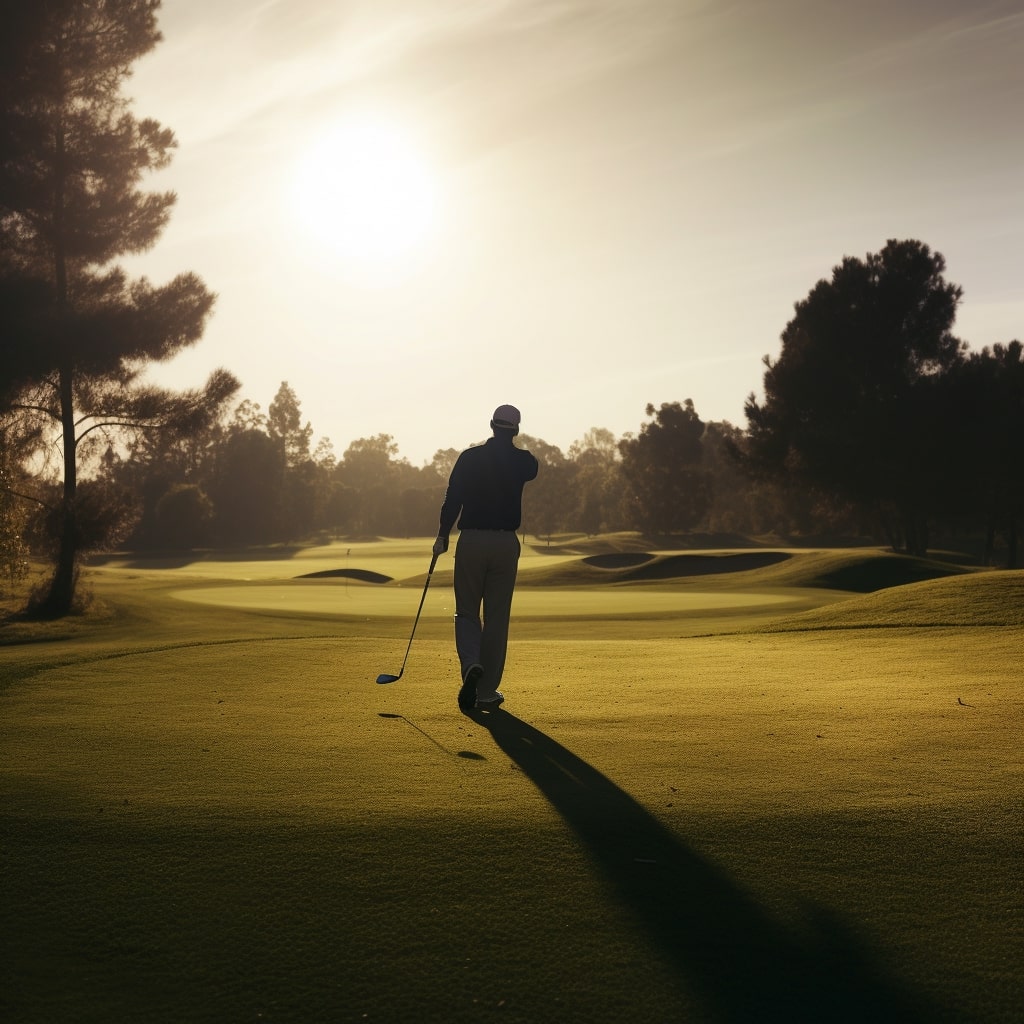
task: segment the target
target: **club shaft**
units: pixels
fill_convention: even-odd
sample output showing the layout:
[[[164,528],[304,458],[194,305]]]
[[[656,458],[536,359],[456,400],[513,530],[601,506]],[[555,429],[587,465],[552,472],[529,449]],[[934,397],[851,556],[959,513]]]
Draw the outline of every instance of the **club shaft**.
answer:
[[[436,563],[438,555],[434,554],[432,558],[422,593],[403,662],[399,673],[399,677],[404,673],[404,669],[407,661],[427,592]]]

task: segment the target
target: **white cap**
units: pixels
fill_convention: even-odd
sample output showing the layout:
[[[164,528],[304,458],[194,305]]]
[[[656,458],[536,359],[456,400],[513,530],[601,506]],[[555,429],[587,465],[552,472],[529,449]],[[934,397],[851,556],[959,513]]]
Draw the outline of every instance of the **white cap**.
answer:
[[[519,427],[521,419],[520,411],[514,406],[507,404],[503,404],[496,408],[492,417],[492,424],[497,427],[507,429],[514,429]]]

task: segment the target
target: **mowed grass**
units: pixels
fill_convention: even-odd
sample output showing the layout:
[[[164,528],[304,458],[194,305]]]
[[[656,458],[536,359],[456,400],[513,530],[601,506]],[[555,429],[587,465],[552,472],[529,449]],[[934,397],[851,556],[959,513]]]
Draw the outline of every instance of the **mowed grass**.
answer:
[[[1021,902],[1024,573],[973,573],[874,552],[654,552],[624,544],[524,551],[505,686],[507,712],[467,717],[454,711],[458,671],[451,640],[451,556],[438,562],[402,681],[377,687],[376,674],[399,671],[429,563],[429,541],[343,544],[245,559],[109,560],[88,573],[95,604],[85,617],[45,626],[14,623],[0,631],[4,902],[0,1016],[5,1021],[504,1021],[508,1022],[1019,1021],[1024,998]]]

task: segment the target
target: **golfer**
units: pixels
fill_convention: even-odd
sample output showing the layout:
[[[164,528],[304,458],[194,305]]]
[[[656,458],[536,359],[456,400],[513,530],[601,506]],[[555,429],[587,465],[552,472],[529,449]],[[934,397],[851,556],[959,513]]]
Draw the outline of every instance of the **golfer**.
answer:
[[[505,698],[498,689],[505,665],[510,613],[521,546],[516,533],[521,523],[521,502],[524,485],[538,475],[538,461],[529,451],[514,446],[521,418],[518,408],[503,404],[496,409],[490,422],[493,436],[483,444],[466,449],[459,456],[452,471],[440,513],[440,525],[432,553],[439,555],[448,550],[450,531],[458,519],[459,536],[454,565],[455,637],[462,681],[457,703],[462,711],[497,709]]]

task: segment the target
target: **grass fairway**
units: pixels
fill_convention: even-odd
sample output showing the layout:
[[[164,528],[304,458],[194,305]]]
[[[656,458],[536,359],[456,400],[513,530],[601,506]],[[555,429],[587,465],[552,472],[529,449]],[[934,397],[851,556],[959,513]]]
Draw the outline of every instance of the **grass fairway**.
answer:
[[[253,1022],[668,1022],[1019,1023],[1024,999],[1021,879],[1024,572],[976,572],[869,551],[645,552],[610,543],[524,550],[504,687],[507,711],[465,717],[456,711],[457,665],[451,639],[451,556],[438,562],[403,679],[377,687],[376,675],[400,669],[429,560],[429,540],[370,542],[274,553],[274,557],[167,561],[111,558],[87,572],[94,602],[88,616],[51,624],[0,627],[0,781],[3,878],[0,1017],[6,1024]]]

